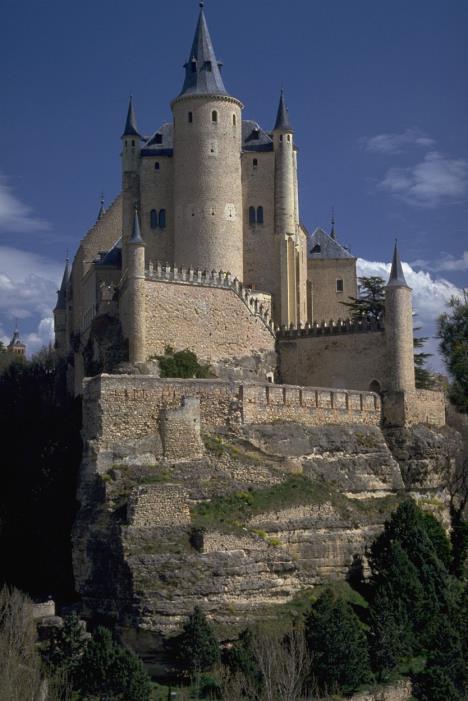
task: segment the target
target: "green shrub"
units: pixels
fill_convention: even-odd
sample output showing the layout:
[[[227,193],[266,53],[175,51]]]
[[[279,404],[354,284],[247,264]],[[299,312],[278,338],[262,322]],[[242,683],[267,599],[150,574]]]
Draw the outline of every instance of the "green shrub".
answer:
[[[201,379],[210,377],[210,373],[209,366],[200,363],[195,353],[187,349],[180,351],[175,351],[167,345],[164,356],[152,356],[158,360],[160,369],[160,376],[163,378],[187,378],[185,379],[196,378]]]

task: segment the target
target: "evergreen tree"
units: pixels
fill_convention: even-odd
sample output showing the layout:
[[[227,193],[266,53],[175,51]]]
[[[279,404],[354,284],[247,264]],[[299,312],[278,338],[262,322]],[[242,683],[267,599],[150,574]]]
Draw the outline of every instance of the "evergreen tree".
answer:
[[[424,701],[443,701],[447,699],[460,700],[464,698],[465,683],[467,679],[466,672],[466,661],[463,657],[462,641],[458,632],[451,622],[449,616],[439,617],[435,629],[431,647],[428,655],[425,669],[419,674],[415,676],[415,685],[414,693],[417,699]]]
[[[71,675],[80,663],[88,642],[90,636],[86,632],[83,624],[75,613],[64,618],[64,624],[62,628],[55,629],[51,640],[43,655],[46,662],[54,671],[61,671]]]
[[[351,309],[352,314],[351,318],[355,321],[374,320],[381,319],[384,313],[385,301],[385,281],[380,277],[374,276],[372,277],[362,277],[358,278],[359,290],[359,297],[349,297],[350,302],[340,302],[345,306]]]
[[[212,627],[208,622],[204,614],[200,608],[196,606],[193,613],[185,624],[182,633],[175,639],[175,646],[176,654],[184,669],[192,674],[210,670],[220,659],[219,646]]]
[[[349,604],[336,596],[332,590],[327,589],[319,597],[306,618],[305,632],[312,659],[312,676],[320,692],[327,693],[331,691],[349,693],[371,679],[371,673],[367,641],[361,623]]]
[[[398,665],[403,659],[411,654],[412,644],[412,637],[409,633],[410,627],[405,608],[400,600],[394,597],[393,592],[383,586],[376,592],[369,611],[369,618],[370,630],[369,637],[371,657],[374,668],[378,673],[381,680],[386,680],[391,672],[396,669]]]
[[[434,375],[426,366],[427,361],[433,354],[421,351],[414,353],[415,379],[416,387],[419,389],[434,389],[435,381]],[[426,337],[413,337],[413,344],[415,349],[421,349],[429,338]],[[415,329],[416,332],[419,329]]]
[[[428,512],[422,512],[422,523],[428,536],[430,539],[438,558],[443,564],[448,571],[450,569],[452,562],[452,550],[450,542],[443,527],[440,523],[438,519]]]
[[[453,380],[449,392],[450,399],[459,411],[464,413],[468,413],[468,300],[466,296],[463,300],[453,297],[449,303],[449,311],[441,315],[438,320],[438,336],[440,340],[440,349],[444,358],[446,366]]]

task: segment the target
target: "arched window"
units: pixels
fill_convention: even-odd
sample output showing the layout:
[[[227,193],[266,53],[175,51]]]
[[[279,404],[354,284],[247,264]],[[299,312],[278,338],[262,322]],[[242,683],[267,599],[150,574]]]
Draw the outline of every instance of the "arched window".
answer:
[[[255,224],[256,222],[256,212],[255,207],[251,206],[249,208],[249,224]]]
[[[259,224],[263,224],[264,222],[264,213],[263,206],[259,206],[258,208],[257,206],[257,223]]]
[[[232,122],[235,127],[236,125],[236,116],[234,113],[232,116]]]
[[[161,209],[159,212],[159,227],[161,228],[165,228],[166,226],[166,211],[165,209]]]
[[[313,254],[317,253],[321,253],[321,246],[318,244],[317,244],[311,249],[311,253]]]
[[[212,121],[213,123],[217,123],[218,121],[218,112],[215,110],[213,110],[212,113]]]
[[[154,166],[155,170],[159,170],[160,168],[160,164],[159,162],[155,162]]]
[[[150,226],[152,229],[156,229],[158,225],[158,217],[157,210],[153,209],[152,209],[150,213]]]
[[[380,383],[376,380],[374,380],[370,383],[369,387],[369,391],[380,393],[381,391],[381,387]]]
[[[291,141],[291,137],[288,133],[287,137],[287,141],[289,142]]]
[[[188,113],[188,122],[191,123],[193,122],[193,114],[190,110]]]

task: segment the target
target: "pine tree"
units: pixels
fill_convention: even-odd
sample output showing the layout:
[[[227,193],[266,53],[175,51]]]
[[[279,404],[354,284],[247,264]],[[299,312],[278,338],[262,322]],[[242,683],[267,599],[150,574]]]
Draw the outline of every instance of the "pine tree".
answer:
[[[305,621],[305,632],[312,660],[312,676],[320,692],[352,692],[361,684],[371,680],[371,673],[367,641],[361,623],[349,604],[336,596],[332,590],[327,589],[320,596],[313,606]]]
[[[385,283],[382,278],[376,276],[372,277],[362,277],[358,278],[359,288],[359,297],[349,297],[350,302],[342,302],[340,303],[349,308],[353,312],[351,317],[354,321],[373,320],[377,320],[381,319],[384,313],[385,299]]]
[[[429,538],[439,559],[448,571],[450,569],[452,562],[452,547],[444,529],[437,518],[430,513],[424,512],[422,515],[422,523]]]
[[[63,627],[55,630],[49,645],[45,651],[43,656],[48,665],[55,671],[60,671],[70,674],[80,663],[89,639],[89,635],[87,635],[83,624],[75,613],[65,617]]]
[[[386,590],[384,585],[376,592],[369,610],[369,620],[370,630],[369,637],[371,657],[374,669],[378,672],[381,679],[385,680],[404,658],[410,655],[412,646],[412,637],[409,633],[410,627],[405,608],[400,600],[394,596],[392,591]]]
[[[449,311],[438,318],[438,336],[440,340],[440,349],[444,358],[446,366],[453,380],[449,393],[450,399],[460,412],[468,413],[468,299],[465,294],[465,300],[453,297],[449,303]]]
[[[184,669],[191,674],[195,674],[205,671],[209,671],[220,659],[219,647],[212,627],[208,622],[204,614],[200,608],[196,606],[193,613],[185,624],[182,632],[177,638],[175,642],[176,654]]]

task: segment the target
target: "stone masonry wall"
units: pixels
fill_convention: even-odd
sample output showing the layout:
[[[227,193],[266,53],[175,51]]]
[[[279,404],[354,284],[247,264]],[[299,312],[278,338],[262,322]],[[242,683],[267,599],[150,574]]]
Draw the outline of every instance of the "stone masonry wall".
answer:
[[[166,408],[161,413],[160,428],[164,457],[171,460],[195,459],[203,454],[203,445],[200,432],[200,401],[198,397],[188,397],[182,399],[182,406],[178,408]]]
[[[129,525],[135,528],[140,528],[164,526],[165,527],[186,525],[190,524],[190,510],[187,500],[188,496],[186,492],[180,485],[164,484],[139,486],[133,491],[129,499],[127,513]]]
[[[385,394],[383,401],[385,423],[390,426],[410,426],[420,424],[426,424],[434,426],[441,426],[445,425],[445,402],[444,393],[440,391],[427,390],[417,389],[419,390],[400,392],[389,392]]]
[[[137,439],[153,433],[159,429],[162,409],[179,408],[185,397],[196,397],[200,400],[201,428],[248,423],[266,423],[277,420],[292,421],[319,426],[325,423],[379,425],[381,417],[380,398],[373,393],[292,387],[257,383],[244,384],[218,380],[191,380],[161,379],[148,376],[127,376],[101,375],[86,381],[84,391],[83,418],[83,433],[85,441],[99,441],[101,448],[126,439]]]

